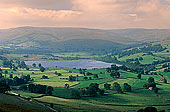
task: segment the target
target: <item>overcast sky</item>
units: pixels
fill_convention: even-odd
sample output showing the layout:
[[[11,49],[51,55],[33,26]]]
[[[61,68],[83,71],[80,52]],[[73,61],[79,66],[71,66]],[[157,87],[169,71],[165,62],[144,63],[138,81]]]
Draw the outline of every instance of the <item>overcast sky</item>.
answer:
[[[140,28],[155,28],[155,29],[159,28],[170,29],[170,0],[0,0],[0,29],[15,27],[26,26],[30,26],[61,27],[85,27],[90,28],[107,29],[111,29]]]

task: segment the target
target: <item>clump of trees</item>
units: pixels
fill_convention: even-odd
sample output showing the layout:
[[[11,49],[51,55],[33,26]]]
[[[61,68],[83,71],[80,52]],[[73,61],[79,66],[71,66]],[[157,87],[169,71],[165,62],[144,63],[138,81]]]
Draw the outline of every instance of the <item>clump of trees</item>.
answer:
[[[48,76],[43,75],[42,78],[43,79],[49,79]]]
[[[0,84],[0,93],[4,93],[10,90],[10,88],[7,84],[1,83]]]
[[[53,87],[44,85],[37,84],[39,85],[33,84],[28,84],[30,85],[26,85],[20,86],[20,90],[29,91],[32,93],[36,93],[43,94],[52,95],[52,91],[54,90]]]
[[[109,75],[114,78],[120,78],[120,74],[118,70],[119,70],[119,67],[115,65],[111,65],[110,69],[109,67],[107,68],[106,69],[107,72],[111,74]]]
[[[31,65],[34,67],[36,67],[36,64],[34,63]]]
[[[150,87],[151,87],[155,88],[156,86],[156,84],[153,77],[149,77],[147,83],[146,83],[142,86],[147,89]]]
[[[76,81],[77,79],[77,77],[75,76],[71,76],[73,75],[69,76],[68,80],[71,81]]]
[[[116,83],[113,83],[112,89],[115,91],[117,91],[117,93],[123,93],[123,92],[119,83],[115,82]]]
[[[103,90],[99,88],[99,84],[95,83],[91,83],[89,86],[89,87],[82,89],[73,89],[71,93],[73,99],[74,98],[79,98],[83,96],[86,96],[95,97],[99,95],[104,95],[104,90]]]
[[[62,76],[62,74],[57,72],[56,70],[54,74],[59,75],[57,76]]]
[[[86,70],[88,69],[81,69],[80,67],[79,72],[80,74],[84,74],[85,75],[86,74]]]
[[[156,84],[153,77],[149,77],[147,83],[146,83],[142,86],[146,89],[149,89],[151,87],[153,89],[150,89],[154,91],[154,93],[158,93],[158,89],[159,90],[156,86]]]
[[[137,112],[165,112],[165,110],[158,111],[157,108],[153,107],[145,107],[147,108],[137,110]]]
[[[123,88],[124,91],[127,92],[131,92],[131,87],[128,83],[124,83]]]
[[[119,83],[116,82],[112,84],[112,90],[118,92],[116,93],[130,92],[132,91],[131,87],[128,83],[124,83],[123,88],[123,90],[121,87]],[[111,84],[106,83],[105,85],[104,83],[104,89],[109,90],[111,90]]]
[[[17,60],[16,61],[15,65],[13,60],[4,59],[2,63],[3,65],[3,67],[8,67],[14,71],[15,71],[19,68],[20,68],[24,69],[29,70],[29,67],[24,63],[26,62]]]
[[[43,72],[45,71],[45,68],[42,66],[40,66],[40,71]]]
[[[111,84],[105,83],[104,85],[104,89],[109,90],[111,89]]]
[[[137,76],[138,79],[141,79],[141,75],[140,72]]]
[[[86,94],[90,96],[97,96],[97,94],[103,95],[104,94],[104,90],[103,93],[101,91],[103,90],[100,89],[98,84],[96,83],[92,83],[88,86],[90,87],[87,87]]]
[[[20,78],[16,76],[12,79],[10,78],[5,78],[1,77],[0,79],[0,83],[6,84],[12,86],[18,86],[19,85],[29,83],[27,82],[31,80],[30,75],[25,75],[27,76],[21,76]]]

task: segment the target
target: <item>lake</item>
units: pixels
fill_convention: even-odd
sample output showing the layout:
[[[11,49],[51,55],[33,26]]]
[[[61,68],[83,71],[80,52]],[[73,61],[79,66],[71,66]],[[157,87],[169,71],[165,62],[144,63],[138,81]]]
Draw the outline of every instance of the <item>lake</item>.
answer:
[[[114,63],[108,63],[100,61],[93,61],[85,60],[82,60],[78,61],[26,61],[24,62],[28,65],[31,65],[31,67],[34,62],[38,67],[38,65],[40,62],[42,66],[45,67],[54,67],[58,66],[56,67],[69,68],[73,68],[80,69],[78,68],[86,69],[101,68],[105,68],[109,67]],[[117,64],[115,64],[118,66],[121,66]]]

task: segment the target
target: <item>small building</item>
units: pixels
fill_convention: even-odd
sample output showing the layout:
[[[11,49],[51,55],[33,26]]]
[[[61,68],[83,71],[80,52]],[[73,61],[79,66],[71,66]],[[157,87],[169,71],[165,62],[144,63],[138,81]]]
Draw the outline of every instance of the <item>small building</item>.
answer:
[[[153,87],[149,87],[149,90],[153,90]]]

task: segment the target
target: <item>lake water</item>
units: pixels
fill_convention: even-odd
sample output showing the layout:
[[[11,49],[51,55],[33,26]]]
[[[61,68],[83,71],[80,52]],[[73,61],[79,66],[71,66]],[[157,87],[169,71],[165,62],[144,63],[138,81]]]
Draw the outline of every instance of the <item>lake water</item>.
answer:
[[[105,68],[109,67],[114,63],[108,63],[100,61],[93,61],[85,60],[82,60],[78,61],[26,61],[24,62],[28,65],[31,65],[31,67],[34,62],[38,67],[38,65],[40,62],[42,66],[45,67],[54,67],[58,66],[56,67],[69,68],[74,68],[78,69],[81,68],[86,69],[101,68]],[[121,66],[119,65],[117,64],[117,66]]]

